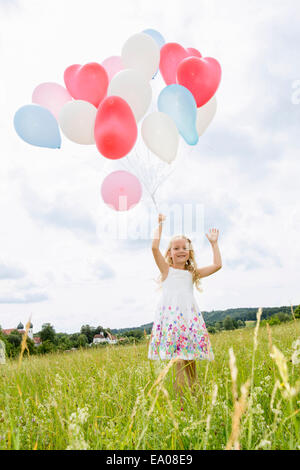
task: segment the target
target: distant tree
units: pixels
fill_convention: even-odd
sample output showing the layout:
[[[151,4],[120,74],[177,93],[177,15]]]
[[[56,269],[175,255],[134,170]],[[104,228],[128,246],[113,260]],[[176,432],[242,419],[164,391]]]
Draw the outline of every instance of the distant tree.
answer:
[[[80,334],[81,333],[74,333],[70,335],[69,336],[70,341],[74,342],[77,341]]]
[[[57,349],[54,343],[49,340],[46,340],[42,342],[42,343],[38,348],[38,352],[39,354],[43,354],[55,351]]]
[[[53,326],[49,323],[46,323],[42,325],[42,329],[40,333],[40,337],[42,342],[49,341],[52,343],[55,343],[56,338],[56,334]]]
[[[60,333],[56,334],[56,340],[55,342],[59,350],[65,350],[70,349],[73,345],[68,334],[64,333]]]
[[[101,326],[100,325],[98,326],[94,329],[93,328],[94,334],[94,335],[97,334],[104,333],[105,331],[105,329]]]
[[[143,331],[138,329],[134,330],[131,330],[124,333],[124,336],[131,337],[138,339],[142,338],[143,336]]]
[[[85,334],[80,334],[78,338],[78,346],[84,347],[85,346],[88,344],[88,340]]]
[[[239,319],[238,321],[237,319],[237,328],[244,328],[246,326],[244,321]]]
[[[216,332],[216,328],[214,326],[208,325],[207,327],[207,331],[211,334],[215,334]]]
[[[92,343],[95,333],[95,328],[90,326],[91,325],[83,325],[81,328],[80,333],[85,335],[87,338],[89,343]]]
[[[277,313],[277,317],[280,321],[281,322],[286,322],[292,319],[293,318],[289,315],[285,313],[281,312]]]
[[[216,322],[214,325],[215,329],[218,331],[219,331],[223,329],[223,322]]]
[[[223,324],[223,326],[225,330],[233,330],[235,328],[234,325],[232,318],[229,316],[228,316],[224,319]]]
[[[21,350],[20,346],[22,341],[22,334],[17,331],[18,330],[14,330],[7,336],[5,336],[4,341],[6,345],[7,353],[8,357],[15,357],[19,355]],[[32,355],[36,353],[36,352],[33,340],[32,340],[28,337],[27,336],[26,342],[27,348],[25,348],[24,352],[24,356],[29,355],[27,354]]]
[[[13,330],[7,337],[8,342],[13,345],[13,346],[17,348],[19,346],[20,346],[22,340],[22,336],[17,330]]]
[[[300,305],[298,305],[294,311],[295,318],[300,318]]]
[[[277,315],[274,315],[270,317],[267,321],[267,322],[270,326],[280,324],[280,321]]]

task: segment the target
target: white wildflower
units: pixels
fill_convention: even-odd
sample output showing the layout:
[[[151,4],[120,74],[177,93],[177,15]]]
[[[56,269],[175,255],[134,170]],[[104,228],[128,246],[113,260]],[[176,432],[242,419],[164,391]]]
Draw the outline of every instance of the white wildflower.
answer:
[[[256,446],[256,450],[261,449],[265,449],[270,447],[271,445],[271,441],[264,439],[262,440],[261,440],[259,444]]]
[[[292,359],[291,357],[293,365],[299,365],[300,363],[300,338],[297,339],[297,340],[293,342],[292,347],[294,351],[293,350]]]
[[[55,381],[55,383],[59,386],[61,386],[63,382],[62,383],[62,378],[57,372],[54,379]]]
[[[72,413],[69,418],[68,430],[70,443],[66,450],[86,450],[90,446],[85,442],[81,425],[87,421],[89,415],[89,411],[87,405],[83,408],[78,408],[76,412]]]

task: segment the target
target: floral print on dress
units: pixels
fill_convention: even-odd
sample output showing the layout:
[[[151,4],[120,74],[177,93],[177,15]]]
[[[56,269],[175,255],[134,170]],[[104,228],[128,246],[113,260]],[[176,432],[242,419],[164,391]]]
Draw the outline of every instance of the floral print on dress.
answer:
[[[156,309],[148,351],[148,359],[170,359],[176,357],[188,360],[202,359],[213,360],[214,356],[209,337],[204,320],[193,294],[192,274],[186,270],[170,268],[167,278],[163,283],[163,289],[162,298],[158,304]]]
[[[172,309],[171,306],[170,313],[174,314],[174,318],[164,328],[163,316],[162,322],[153,324],[151,340],[149,347],[149,359],[170,359],[177,356],[183,359],[204,359],[213,360],[214,356],[204,321],[201,312],[197,312],[189,322],[186,321],[182,312],[175,314],[178,308]]]

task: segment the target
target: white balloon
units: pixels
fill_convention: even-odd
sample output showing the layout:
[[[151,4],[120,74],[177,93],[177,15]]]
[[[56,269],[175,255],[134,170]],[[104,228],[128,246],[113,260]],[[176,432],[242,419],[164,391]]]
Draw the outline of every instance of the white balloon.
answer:
[[[77,143],[86,145],[95,144],[94,133],[94,128],[97,110],[91,103],[81,100],[74,100],[65,104],[61,109],[58,119],[59,124],[64,135],[70,140]]]
[[[123,46],[121,55],[124,68],[129,68],[137,70],[144,76],[146,80],[150,81],[158,69],[160,60],[160,48],[154,39],[146,33],[137,33],[129,38]]]
[[[216,96],[213,96],[206,104],[202,106],[197,109],[197,116],[196,125],[197,131],[199,136],[203,135],[203,134],[208,127],[209,125],[212,121],[216,113],[217,107],[217,103]]]
[[[179,135],[177,127],[175,123],[170,116],[162,112],[153,112],[145,118],[142,124],[141,131],[143,139],[148,148],[162,160],[166,162],[170,163],[175,159],[177,152],[179,140]]]
[[[128,69],[121,71],[114,76],[111,81],[108,88],[107,95],[117,95],[124,99],[130,106],[135,116],[137,122],[143,117],[150,105],[152,97],[152,88],[148,81],[138,72],[132,69]]]

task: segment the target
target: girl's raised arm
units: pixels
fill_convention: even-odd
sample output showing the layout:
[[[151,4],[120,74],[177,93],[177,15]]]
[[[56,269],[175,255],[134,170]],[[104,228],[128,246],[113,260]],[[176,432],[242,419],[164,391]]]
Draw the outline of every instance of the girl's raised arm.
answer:
[[[165,217],[163,214],[159,214],[158,221],[158,226],[156,230],[155,229],[154,237],[152,243],[152,252],[156,263],[159,269],[162,274],[167,274],[168,272],[169,266],[159,249],[160,240],[162,231],[162,226],[164,219],[165,221]]]
[[[209,235],[205,234],[211,244],[213,252],[213,264],[208,266],[207,266],[197,269],[198,274],[199,272],[200,277],[206,277],[216,272],[222,268],[222,263],[220,251],[218,245],[218,240],[219,230],[218,230],[214,228],[209,230]]]

